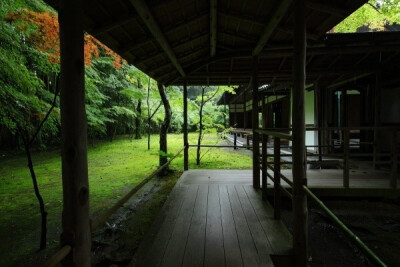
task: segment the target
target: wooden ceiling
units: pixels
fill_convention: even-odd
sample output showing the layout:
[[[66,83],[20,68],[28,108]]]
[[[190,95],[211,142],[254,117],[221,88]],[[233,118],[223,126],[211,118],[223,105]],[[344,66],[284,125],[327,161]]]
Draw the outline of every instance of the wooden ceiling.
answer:
[[[89,0],[84,2],[85,26],[86,31],[118,53],[129,62],[158,81],[166,85],[181,85],[186,81],[192,85],[237,85],[248,84],[252,68],[253,55],[259,56],[259,81],[264,84],[291,82],[292,35],[293,22],[293,0],[209,0],[205,1],[195,0]],[[345,77],[363,72],[369,67],[365,63],[375,63],[393,54],[399,46],[392,42],[395,37],[369,39],[370,37],[324,34],[363,4],[366,0],[326,0],[322,1],[310,0],[307,3],[307,17],[308,44],[307,71],[308,79],[322,79],[327,76]],[[45,0],[49,4],[58,10],[58,0]],[[360,66],[354,70],[353,64]]]

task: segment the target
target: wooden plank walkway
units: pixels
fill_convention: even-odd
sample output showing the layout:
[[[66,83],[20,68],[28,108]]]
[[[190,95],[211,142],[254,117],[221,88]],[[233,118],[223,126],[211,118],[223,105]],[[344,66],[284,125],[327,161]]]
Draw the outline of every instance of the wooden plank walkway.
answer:
[[[291,253],[292,237],[282,222],[273,219],[273,211],[268,202],[263,202],[258,191],[254,190],[251,185],[251,178],[244,182],[239,175],[232,177],[237,171],[207,171],[188,171],[184,173],[170,195],[152,228],[140,246],[130,266],[273,266],[270,255],[286,255]]]

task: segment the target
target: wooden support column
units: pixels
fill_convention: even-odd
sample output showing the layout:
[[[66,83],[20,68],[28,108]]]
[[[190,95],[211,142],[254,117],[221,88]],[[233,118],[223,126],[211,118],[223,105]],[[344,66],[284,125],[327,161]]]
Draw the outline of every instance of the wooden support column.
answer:
[[[244,93],[243,97],[244,101],[243,108],[243,129],[246,129],[247,127],[247,106],[246,104],[247,100],[246,93],[246,89],[244,89]],[[249,145],[248,142],[247,145]]]
[[[397,187],[398,169],[398,160],[397,141],[397,131],[395,130],[393,130],[391,134],[391,149],[392,147],[391,154],[391,158],[392,163],[391,170],[391,177],[390,186],[391,188],[395,188]]]
[[[321,130],[322,124],[322,95],[321,90],[318,84],[319,83],[315,83],[315,104],[316,116],[317,116],[316,120],[318,129],[317,134],[318,155],[319,162],[322,162],[322,135],[323,131]]]
[[[378,159],[377,155],[379,151],[379,141],[380,133],[378,129],[376,128],[380,126],[380,112],[381,106],[380,108],[381,84],[381,73],[379,70],[376,74],[376,81],[374,91],[374,128],[375,126],[374,132],[373,153],[373,167],[374,169],[378,169],[377,163]]]
[[[349,186],[349,174],[350,176],[349,167],[349,151],[350,149],[349,144],[350,146],[349,137],[349,130],[345,129],[344,131],[343,129],[343,136],[344,140],[343,145],[343,154],[344,152],[343,161],[343,187],[348,188]]]
[[[234,133],[234,150],[238,149],[237,148],[237,133]]]
[[[307,210],[307,198],[303,188],[307,183],[305,164],[305,101],[306,55],[306,43],[305,0],[295,0],[294,3],[294,45],[293,68],[293,107],[292,111],[293,137],[293,158],[292,156],[293,164],[293,229],[293,243],[296,266],[306,267],[308,263],[308,245],[307,222],[308,211]]]
[[[281,190],[280,186],[281,182],[280,173],[281,169],[280,162],[280,138],[276,137],[274,137],[274,187],[274,217],[276,220],[280,220],[281,214]]]
[[[185,81],[183,93],[183,120],[184,118],[183,125],[183,134],[184,152],[184,169],[185,171],[188,170],[188,149],[189,151],[188,142],[188,120],[187,101],[187,82]]]
[[[257,189],[260,188],[260,173],[259,152],[260,154],[259,147],[259,134],[255,131],[259,129],[258,108],[258,57],[254,55],[253,59],[252,88],[252,119],[253,141],[253,187]]]
[[[85,107],[84,54],[84,40],[82,2],[78,0],[61,0],[59,10],[60,41],[61,71],[60,87],[61,86],[60,102],[61,120],[62,163],[63,204],[61,246],[70,245],[73,251],[63,260],[63,266],[91,266],[91,234],[89,212],[89,195],[87,153],[87,125]]]
[[[268,136],[264,134],[262,136],[262,180],[262,196],[263,200],[267,200],[267,154]],[[264,96],[262,99],[262,126],[264,129],[267,128],[267,111],[266,100]]]

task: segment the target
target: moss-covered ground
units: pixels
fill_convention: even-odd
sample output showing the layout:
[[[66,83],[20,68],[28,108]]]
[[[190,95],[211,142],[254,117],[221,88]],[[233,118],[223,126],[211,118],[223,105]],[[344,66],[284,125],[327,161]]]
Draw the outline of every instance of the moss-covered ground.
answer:
[[[103,212],[148,175],[158,168],[158,135],[152,135],[151,150],[147,150],[147,138],[132,141],[126,136],[121,136],[111,142],[105,141],[88,147],[89,178],[90,186],[90,206],[93,219]],[[39,245],[40,216],[38,204],[33,192],[32,183],[24,154],[1,157],[0,164],[0,266],[12,265],[32,255]],[[48,248],[58,247],[62,205],[61,164],[60,151],[56,150],[33,152],[33,161],[41,193],[44,199],[48,214]],[[232,153],[226,149],[213,149],[204,155],[200,166],[195,166],[195,148],[191,148],[189,152],[189,168],[218,169],[251,169],[251,158],[237,153]],[[168,134],[168,141],[169,153],[175,153],[181,149],[183,143],[181,134]],[[183,157],[177,157],[170,166],[177,171],[182,171],[183,165]],[[204,137],[203,144],[216,144],[217,140],[215,134]],[[195,144],[197,134],[189,134],[189,143]],[[168,186],[167,190],[162,191],[167,195],[172,186]]]

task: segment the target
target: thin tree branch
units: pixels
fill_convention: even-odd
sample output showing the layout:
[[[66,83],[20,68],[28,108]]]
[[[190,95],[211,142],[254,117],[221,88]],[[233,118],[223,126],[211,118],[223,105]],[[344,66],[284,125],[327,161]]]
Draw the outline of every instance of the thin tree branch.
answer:
[[[60,89],[59,85],[60,73],[59,73],[57,78],[56,91],[55,91],[53,100],[50,108],[47,112],[44,118],[40,123],[31,139],[27,143],[28,146],[31,146],[34,141],[39,133],[42,127],[50,115],[54,108],[56,104],[57,97],[59,93]]]

